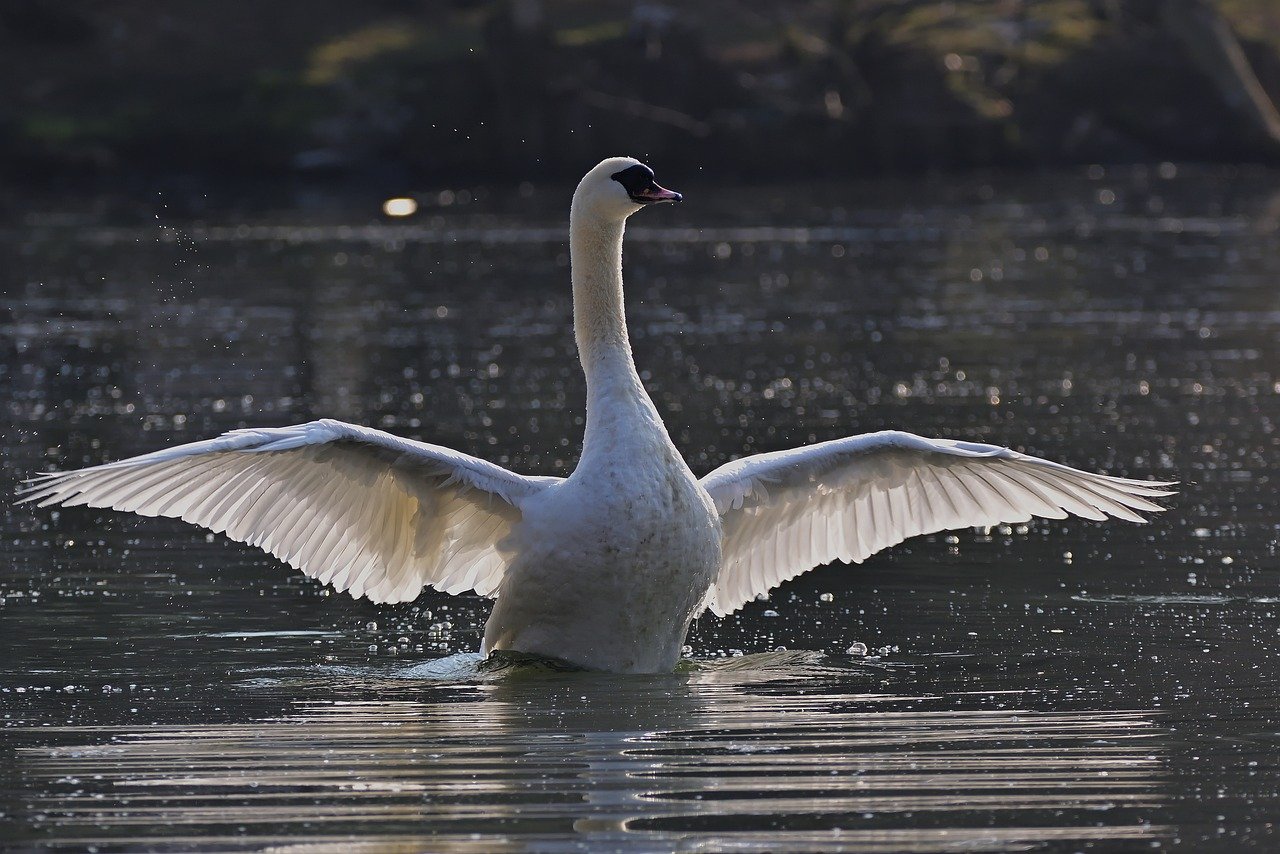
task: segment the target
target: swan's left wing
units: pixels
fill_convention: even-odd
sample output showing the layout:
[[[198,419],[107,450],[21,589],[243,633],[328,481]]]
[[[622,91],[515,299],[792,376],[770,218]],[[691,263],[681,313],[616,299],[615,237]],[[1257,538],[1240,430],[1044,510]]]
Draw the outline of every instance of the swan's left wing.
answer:
[[[376,430],[327,419],[290,427],[238,430],[225,435],[87,469],[41,475],[26,485],[23,500],[46,504],[85,505],[181,519],[259,547],[322,582],[377,602],[410,601],[427,585],[451,594],[470,590],[493,596],[511,557],[503,542],[526,502],[561,480],[557,478],[527,477],[451,449],[405,439]]]
[[[993,445],[925,438],[893,430],[743,458],[720,467],[700,481],[714,500],[723,522],[723,559],[719,575],[708,593],[706,606],[718,615],[730,614],[744,604],[812,568],[836,560],[859,563],[874,553],[913,536],[946,530],[1026,521],[1034,516],[1059,519],[1071,514],[1102,521],[1109,515],[1135,522],[1145,521],[1135,511],[1155,512],[1165,509],[1148,499],[1169,495],[1172,483],[1133,480],[1086,472]]]

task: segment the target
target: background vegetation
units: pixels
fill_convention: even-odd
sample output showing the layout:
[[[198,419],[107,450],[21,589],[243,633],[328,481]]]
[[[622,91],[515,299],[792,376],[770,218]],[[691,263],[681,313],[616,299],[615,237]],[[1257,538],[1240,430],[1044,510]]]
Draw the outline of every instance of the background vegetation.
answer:
[[[603,153],[627,152],[660,160],[665,168],[701,168],[739,179],[997,166],[1165,160],[1274,161],[1280,158],[1280,5],[1270,0],[800,0],[714,0],[664,4],[623,0],[365,0],[274,0],[267,2],[185,0],[6,0],[0,7],[0,167],[11,181],[49,186],[162,174],[190,176],[203,181],[285,175],[471,180],[571,177]]]

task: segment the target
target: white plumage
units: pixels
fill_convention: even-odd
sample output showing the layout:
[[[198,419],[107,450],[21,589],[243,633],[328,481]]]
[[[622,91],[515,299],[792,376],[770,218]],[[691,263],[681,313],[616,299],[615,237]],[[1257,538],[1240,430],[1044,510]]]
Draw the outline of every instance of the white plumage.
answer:
[[[910,537],[938,531],[1026,521],[1033,517],[1064,518],[1070,514],[1101,521],[1109,515],[1135,522],[1145,521],[1135,511],[1162,511],[1150,498],[1170,495],[1166,483],[1132,480],[1090,473],[993,445],[924,438],[899,431],[885,431],[740,459],[720,467],[700,481],[716,503],[724,527],[722,568],[707,597],[707,607],[718,615],[728,614],[760,595],[818,565],[837,560],[854,563]]]
[[[35,479],[23,500],[68,506],[84,505],[181,519],[261,548],[323,583],[378,602],[400,602],[415,599],[426,585],[452,594],[474,590],[491,596],[510,559],[499,547],[520,515],[520,504],[561,479],[526,477],[455,451],[330,419],[284,428],[239,430],[218,437],[76,472],[47,474]]]
[[[923,438],[902,432],[882,432],[739,459],[697,481],[680,457],[636,373],[627,337],[621,287],[622,223],[645,204],[680,198],[654,184],[650,170],[630,158],[610,158],[590,171],[576,190],[571,216],[575,332],[588,386],[588,416],[582,461],[570,478],[526,477],[453,450],[331,420],[275,429],[250,429],[84,470],[40,475],[25,487],[24,501],[105,508],[179,518],[262,548],[314,578],[375,602],[412,601],[425,585],[452,594],[471,590],[499,599],[486,626],[484,648],[538,653],[605,670],[658,672],[674,667],[691,619],[706,608],[722,616],[815,566],[837,560],[856,563],[911,536],[944,530],[1067,516],[1143,521],[1136,511],[1161,511],[1151,499],[1172,494],[1165,483],[1093,474],[991,445]]]

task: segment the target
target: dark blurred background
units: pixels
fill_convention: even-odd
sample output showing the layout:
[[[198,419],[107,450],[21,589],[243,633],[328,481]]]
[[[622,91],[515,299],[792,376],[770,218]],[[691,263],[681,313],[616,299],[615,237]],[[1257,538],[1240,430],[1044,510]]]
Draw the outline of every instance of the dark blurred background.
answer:
[[[1277,162],[1280,156],[1280,4],[1272,0],[851,0],[656,2],[625,0],[367,0],[231,0],[3,0],[0,17],[0,168],[11,183],[49,190],[126,184],[180,176],[200,184],[281,177],[401,185],[406,181],[499,181],[574,177],[603,154],[629,153],[659,161],[663,168],[739,180],[1164,160]]]

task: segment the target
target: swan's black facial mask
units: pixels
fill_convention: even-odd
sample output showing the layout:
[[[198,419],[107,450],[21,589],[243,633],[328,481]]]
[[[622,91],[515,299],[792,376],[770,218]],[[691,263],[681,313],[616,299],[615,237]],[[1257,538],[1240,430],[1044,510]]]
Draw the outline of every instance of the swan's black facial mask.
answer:
[[[683,199],[680,193],[668,190],[656,184],[652,170],[643,165],[638,164],[611,175],[612,179],[619,182],[627,192],[633,202],[643,205],[661,202],[678,202]]]

